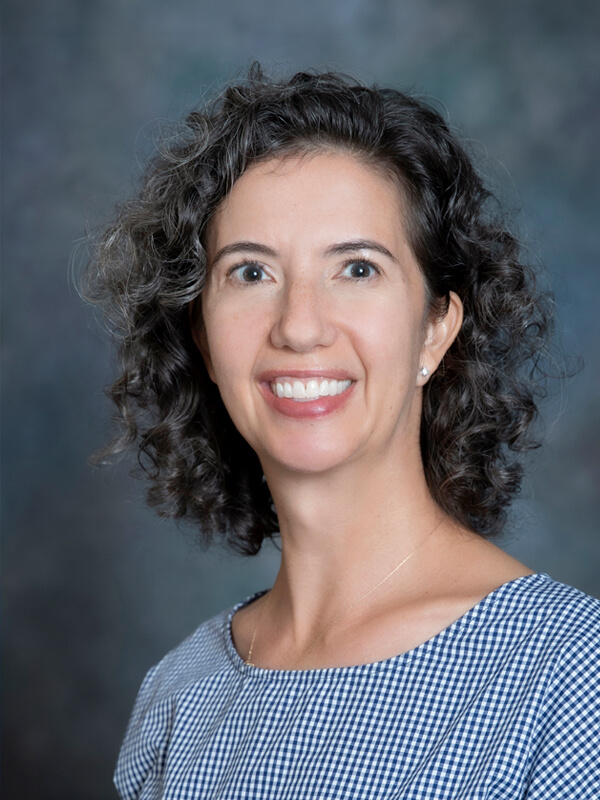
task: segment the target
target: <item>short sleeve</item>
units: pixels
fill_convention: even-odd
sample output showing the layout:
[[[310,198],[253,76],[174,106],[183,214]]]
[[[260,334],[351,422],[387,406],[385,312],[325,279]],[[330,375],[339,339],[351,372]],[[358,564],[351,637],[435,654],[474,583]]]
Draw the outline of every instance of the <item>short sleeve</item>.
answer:
[[[160,800],[162,793],[164,767],[173,718],[173,706],[168,698],[156,702],[157,686],[157,667],[154,667],[147,675],[140,689],[121,748],[114,776],[114,783],[122,800]]]
[[[526,800],[594,800],[600,797],[600,631],[596,628],[592,633],[569,645],[560,656],[542,708],[531,750],[531,768]]]

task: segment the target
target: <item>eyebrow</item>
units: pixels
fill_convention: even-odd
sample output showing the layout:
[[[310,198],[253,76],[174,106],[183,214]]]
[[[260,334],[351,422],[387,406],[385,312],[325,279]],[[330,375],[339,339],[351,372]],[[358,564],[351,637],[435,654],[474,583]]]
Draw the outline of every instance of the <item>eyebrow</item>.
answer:
[[[324,256],[341,255],[363,250],[370,250],[384,255],[395,263],[399,263],[398,261],[388,249],[381,244],[373,240],[361,238],[333,244],[324,250]],[[243,252],[271,257],[276,257],[278,253],[274,249],[260,243],[249,241],[238,241],[225,246],[218,251],[212,261],[213,265],[227,255],[235,253]]]
[[[373,240],[362,238],[339,243],[332,245],[325,250],[325,255],[341,255],[358,251],[359,250],[369,250],[377,252],[387,257],[395,263],[399,263],[398,261],[388,249],[379,243]]]
[[[276,257],[277,253],[274,249],[262,244],[250,241],[239,241],[225,246],[218,251],[212,261],[213,265],[225,256],[234,253],[244,252],[272,257]]]

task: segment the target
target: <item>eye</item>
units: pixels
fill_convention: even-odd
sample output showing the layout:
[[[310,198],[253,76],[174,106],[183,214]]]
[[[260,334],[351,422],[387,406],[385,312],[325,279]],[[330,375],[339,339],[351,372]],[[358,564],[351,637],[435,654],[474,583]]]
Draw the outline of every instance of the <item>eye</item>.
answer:
[[[346,264],[341,273],[344,278],[359,280],[366,280],[374,278],[377,274],[381,274],[379,268],[371,262],[363,259],[351,260]]]
[[[247,283],[245,284],[262,282],[268,278],[263,268],[260,264],[252,262],[235,266],[228,271],[228,276],[241,283]]]

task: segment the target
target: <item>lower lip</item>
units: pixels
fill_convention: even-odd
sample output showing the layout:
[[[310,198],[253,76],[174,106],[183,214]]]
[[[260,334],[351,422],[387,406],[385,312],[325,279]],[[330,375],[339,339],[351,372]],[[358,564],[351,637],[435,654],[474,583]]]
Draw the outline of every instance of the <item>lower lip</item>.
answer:
[[[339,410],[349,399],[355,385],[354,381],[345,391],[338,395],[321,397],[314,400],[295,401],[289,398],[281,398],[274,394],[269,383],[260,383],[260,389],[270,407],[285,416],[296,419],[319,418]]]

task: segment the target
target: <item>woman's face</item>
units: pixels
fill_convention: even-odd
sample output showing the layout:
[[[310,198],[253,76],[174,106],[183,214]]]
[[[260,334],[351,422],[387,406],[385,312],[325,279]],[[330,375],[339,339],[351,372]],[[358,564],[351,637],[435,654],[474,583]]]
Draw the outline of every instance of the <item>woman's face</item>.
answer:
[[[400,193],[393,181],[349,154],[325,153],[316,155],[270,160],[251,167],[241,176],[212,219],[207,240],[209,276],[202,300],[204,327],[194,332],[211,378],[218,385],[224,403],[237,428],[259,455],[264,469],[276,468],[307,472],[327,471],[346,464],[418,452],[422,378],[418,369],[424,364],[433,373],[460,324],[460,301],[453,297],[449,315],[442,321],[428,322],[424,280],[406,237]]]

